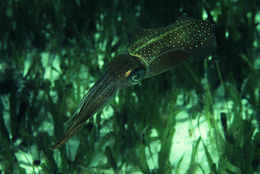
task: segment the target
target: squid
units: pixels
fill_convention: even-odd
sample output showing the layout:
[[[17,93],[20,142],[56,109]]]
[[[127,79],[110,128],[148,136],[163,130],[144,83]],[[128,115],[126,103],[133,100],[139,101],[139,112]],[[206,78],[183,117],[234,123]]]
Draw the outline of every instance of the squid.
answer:
[[[157,75],[172,69],[172,68],[181,63],[190,57],[194,57],[198,53],[203,54],[204,51],[214,48],[216,44],[216,40],[214,26],[212,23],[206,20],[199,20],[185,15],[180,17],[172,24],[164,27],[153,29],[147,29],[138,34],[136,38],[128,48],[127,53],[116,55],[109,64],[103,75],[99,78],[93,86],[84,97],[78,106],[74,114],[70,120],[71,123],[64,135],[53,147],[55,150],[63,145],[83,126],[86,121],[96,113],[101,110],[118,91],[128,86],[136,85],[143,80]]]

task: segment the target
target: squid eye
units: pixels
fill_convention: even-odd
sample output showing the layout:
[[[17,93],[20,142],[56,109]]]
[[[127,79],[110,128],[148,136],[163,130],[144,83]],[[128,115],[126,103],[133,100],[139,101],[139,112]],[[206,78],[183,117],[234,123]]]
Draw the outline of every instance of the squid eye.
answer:
[[[135,85],[139,83],[144,77],[145,73],[144,69],[138,69],[138,70],[131,72],[129,76],[128,75],[127,80],[131,85]]]

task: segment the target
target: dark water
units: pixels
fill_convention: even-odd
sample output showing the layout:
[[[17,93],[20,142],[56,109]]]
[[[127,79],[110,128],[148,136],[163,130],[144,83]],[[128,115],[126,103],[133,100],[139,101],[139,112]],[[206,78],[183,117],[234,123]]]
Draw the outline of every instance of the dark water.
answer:
[[[259,173],[260,141],[259,126],[260,116],[260,79],[259,29],[260,15],[258,0],[246,1],[182,1],[119,1],[115,0],[81,1],[34,1],[4,0],[0,3],[0,136],[0,173],[145,173],[166,174],[177,173],[181,174],[192,173]],[[72,116],[83,97],[103,73],[111,60],[121,53],[128,53],[128,49],[134,40],[150,29],[171,26],[178,18],[185,14],[196,20],[208,20],[214,27],[214,34],[216,38],[216,51],[209,51],[208,46],[198,53],[194,52],[190,57],[172,70],[142,81],[137,85],[120,90],[102,110],[82,124],[82,128],[63,146],[55,150],[51,148],[64,134],[67,128],[64,123]],[[189,53],[178,50],[175,56],[180,57]],[[156,52],[156,47],[151,46],[148,53]],[[169,53],[168,47],[161,52]],[[146,46],[146,41],[141,43]],[[162,45],[166,43],[164,38]]]

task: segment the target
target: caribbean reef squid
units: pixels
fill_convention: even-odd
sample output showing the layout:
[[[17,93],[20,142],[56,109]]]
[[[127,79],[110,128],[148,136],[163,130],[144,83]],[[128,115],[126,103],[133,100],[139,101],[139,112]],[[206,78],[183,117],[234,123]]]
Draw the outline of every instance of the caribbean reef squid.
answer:
[[[210,22],[206,20],[199,20],[185,15],[180,17],[171,25],[165,27],[154,29],[147,29],[141,32],[128,48],[127,53],[117,55],[110,63],[104,73],[83,98],[71,119],[70,120],[71,123],[64,135],[53,147],[54,149],[58,148],[67,142],[84,124],[83,123],[105,106],[108,102],[119,90],[129,86],[135,85],[139,83],[144,79],[152,77],[171,69],[185,60],[190,57],[194,57],[199,52],[203,52],[216,44],[216,38],[214,34],[214,25]]]

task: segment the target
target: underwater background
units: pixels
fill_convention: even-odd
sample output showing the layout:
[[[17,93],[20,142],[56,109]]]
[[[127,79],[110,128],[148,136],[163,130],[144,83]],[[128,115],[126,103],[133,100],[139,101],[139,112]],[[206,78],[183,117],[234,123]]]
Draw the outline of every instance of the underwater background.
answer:
[[[260,0],[222,0],[218,1],[200,0],[195,1],[173,0],[164,1],[150,0],[58,0],[54,1],[46,0],[0,0],[0,7],[0,173],[39,173],[132,174],[260,174],[260,168],[260,18]],[[65,123],[72,115],[85,94],[105,70],[109,62],[117,55],[126,51],[136,33],[142,29],[163,27],[173,23],[181,14],[186,14],[196,19],[206,19],[215,23],[215,32],[217,40],[217,50],[206,58],[189,59],[172,70],[154,77],[144,80],[140,84],[123,89],[99,112],[87,121],[83,128],[65,145],[53,151],[52,147],[66,131]]]

